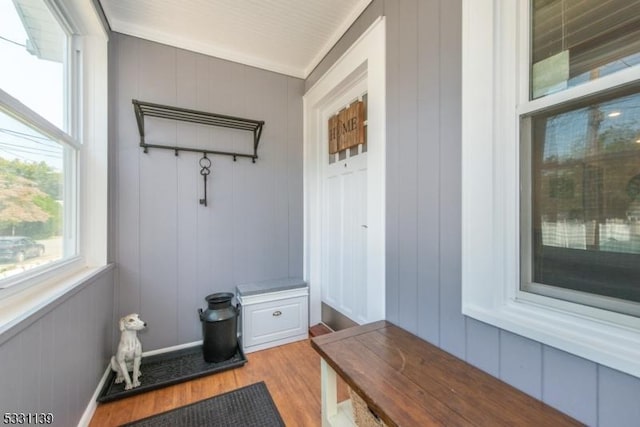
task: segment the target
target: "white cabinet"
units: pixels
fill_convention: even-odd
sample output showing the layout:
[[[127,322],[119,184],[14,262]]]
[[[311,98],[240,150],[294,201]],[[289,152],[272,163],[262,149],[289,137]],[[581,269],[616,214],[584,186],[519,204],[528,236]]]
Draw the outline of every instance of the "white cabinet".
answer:
[[[242,285],[237,286],[237,292],[236,297],[241,308],[240,323],[240,341],[244,352],[248,353],[308,338],[308,287],[305,282],[300,279],[288,278]]]

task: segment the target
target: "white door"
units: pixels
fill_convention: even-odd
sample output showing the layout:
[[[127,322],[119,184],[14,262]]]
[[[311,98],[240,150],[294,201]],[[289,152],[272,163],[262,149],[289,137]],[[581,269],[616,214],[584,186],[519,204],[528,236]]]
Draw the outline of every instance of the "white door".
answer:
[[[367,225],[367,155],[362,144],[337,154],[330,155],[324,170],[323,184],[322,245],[322,301],[331,307],[357,323],[367,322]]]
[[[304,222],[304,277],[310,287],[309,317],[312,325],[321,321],[321,306],[323,302],[357,323],[367,323],[385,318],[385,193],[386,135],[385,20],[382,16],[371,26],[304,96]],[[328,152],[328,119],[366,92],[367,98],[367,147],[365,152],[361,145],[356,152],[349,148],[342,157],[331,159]]]

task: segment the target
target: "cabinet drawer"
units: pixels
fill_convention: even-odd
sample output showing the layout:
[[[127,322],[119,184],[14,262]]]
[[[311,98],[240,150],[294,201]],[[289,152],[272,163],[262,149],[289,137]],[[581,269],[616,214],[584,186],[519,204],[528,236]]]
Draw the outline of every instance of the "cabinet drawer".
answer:
[[[307,296],[266,302],[247,306],[243,306],[243,320],[242,318],[243,338],[242,336],[244,346],[248,347],[279,340],[307,333],[308,326],[307,313]]]

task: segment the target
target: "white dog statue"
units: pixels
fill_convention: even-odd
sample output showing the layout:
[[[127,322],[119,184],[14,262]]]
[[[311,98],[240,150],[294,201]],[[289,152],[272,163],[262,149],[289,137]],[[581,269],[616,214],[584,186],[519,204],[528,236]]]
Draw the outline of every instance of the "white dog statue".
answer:
[[[140,386],[139,376],[141,376],[140,367],[142,348],[141,344],[137,336],[137,332],[145,328],[147,324],[139,318],[139,315],[134,313],[121,318],[119,322],[119,326],[121,333],[116,355],[111,357],[111,369],[117,373],[115,381],[116,385],[125,381],[125,390],[129,390],[136,387]],[[132,371],[132,377],[129,376],[129,371]]]

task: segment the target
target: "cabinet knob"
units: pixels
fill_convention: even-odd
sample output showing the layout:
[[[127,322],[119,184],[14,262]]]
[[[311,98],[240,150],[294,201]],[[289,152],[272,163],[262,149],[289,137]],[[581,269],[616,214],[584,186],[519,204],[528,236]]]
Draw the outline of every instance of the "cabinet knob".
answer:
[[[272,316],[277,317],[281,315],[283,313],[280,311],[276,311],[274,312],[273,312]]]

